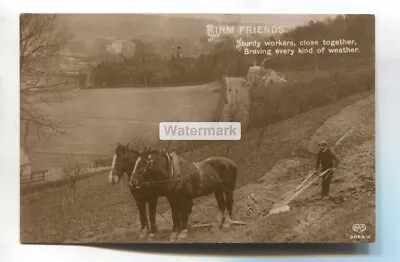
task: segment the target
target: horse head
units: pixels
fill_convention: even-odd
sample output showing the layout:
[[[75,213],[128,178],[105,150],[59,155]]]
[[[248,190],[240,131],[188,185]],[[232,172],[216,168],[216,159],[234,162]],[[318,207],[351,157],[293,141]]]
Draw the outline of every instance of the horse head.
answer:
[[[131,173],[134,165],[136,161],[139,156],[138,152],[130,148],[129,147],[129,142],[125,145],[118,143],[118,144],[115,150],[115,153],[112,160],[111,169],[109,175],[109,182],[113,185],[118,183],[121,177],[124,173],[129,174]]]
[[[149,184],[162,180],[160,177],[162,177],[168,169],[168,163],[167,156],[165,152],[154,149],[145,149],[137,160],[134,167],[130,180],[130,186],[133,188],[139,189],[145,186],[149,186]],[[168,175],[168,171],[166,174]]]

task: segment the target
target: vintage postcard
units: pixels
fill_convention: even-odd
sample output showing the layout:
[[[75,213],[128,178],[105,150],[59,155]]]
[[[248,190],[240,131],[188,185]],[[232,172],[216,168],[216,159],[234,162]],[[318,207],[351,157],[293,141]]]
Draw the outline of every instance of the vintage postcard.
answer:
[[[218,14],[20,14],[20,243],[344,243],[375,242],[375,19],[374,15]]]

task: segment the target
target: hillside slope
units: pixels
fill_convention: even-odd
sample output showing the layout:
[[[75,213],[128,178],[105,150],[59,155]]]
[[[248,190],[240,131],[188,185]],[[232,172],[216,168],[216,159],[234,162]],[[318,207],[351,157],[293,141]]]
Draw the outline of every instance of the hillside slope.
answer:
[[[254,155],[258,130],[250,131],[240,142],[233,143],[229,156],[239,164],[238,188],[235,193],[234,219],[245,221],[247,226],[236,226],[227,231],[211,230],[207,228],[193,230],[188,242],[295,242],[329,241],[342,240],[347,242],[352,223],[368,223],[368,229],[374,231],[374,155],[373,151],[374,125],[374,97],[369,94],[358,94],[333,104],[313,110],[277,124],[266,133],[258,156]],[[78,204],[62,203],[66,198],[63,188],[38,193],[23,199],[21,205],[21,241],[25,243],[49,242],[140,242],[137,235],[138,214],[133,200],[125,183],[113,187],[108,184],[106,174],[78,183]],[[323,202],[315,199],[320,188],[314,187],[304,195],[315,193],[290,204],[292,208],[290,212],[262,218],[254,212],[247,214],[247,196],[251,193],[255,194],[262,212],[267,213],[272,205],[271,201],[280,197],[298,183],[314,165],[314,155],[310,153],[308,157],[293,154],[302,142],[310,140],[317,131],[322,129],[336,117],[345,115],[355,109],[359,115],[361,132],[354,132],[342,139],[338,154],[343,161],[336,173],[332,186],[333,200]],[[197,199],[193,211],[193,223],[212,222],[216,212],[215,199],[211,196]],[[165,242],[171,229],[170,222],[169,208],[164,198],[160,198],[157,219],[160,231],[153,242]],[[221,142],[195,151],[189,159],[195,161],[210,155],[219,155],[224,153],[226,144]],[[344,219],[348,220],[350,224],[337,223]],[[336,135],[344,136],[335,132],[330,135],[336,139]],[[327,228],[325,224],[339,225]],[[371,240],[375,237],[371,232]]]
[[[314,163],[313,159],[295,157],[277,162],[275,166],[265,174],[260,183],[247,185],[238,190],[235,195],[236,210],[235,218],[250,223],[250,225],[237,227],[230,232],[218,232],[210,238],[210,232],[194,233],[189,242],[252,242],[269,242],[274,243],[285,242],[306,243],[315,242],[349,242],[354,234],[352,230],[352,224],[366,224],[367,230],[364,234],[363,242],[375,240],[375,192],[374,115],[374,95],[344,108],[339,114],[328,119],[309,140],[314,141],[316,135],[321,135],[321,130],[325,130],[324,135],[329,140],[337,140],[342,139],[336,150],[341,162],[340,166],[335,172],[331,188],[331,200],[319,200],[320,185],[314,185],[293,202],[289,204],[292,209],[287,213],[282,213],[261,218],[255,213],[247,215],[248,203],[246,196],[253,193],[259,201],[258,207],[264,214],[268,213],[272,205],[271,201],[279,198],[301,181],[289,182],[308,173],[312,168]],[[346,125],[352,128],[353,132],[349,135]],[[357,125],[351,119],[357,115]],[[198,207],[204,209],[205,204],[199,204]],[[343,122],[344,116],[348,116],[348,121]],[[336,127],[341,125],[341,131]],[[212,214],[212,210],[208,211]]]
[[[325,130],[324,134],[329,140],[333,140],[338,136],[347,147],[341,147],[338,153],[341,160],[341,166],[336,170],[331,189],[332,198],[328,200],[319,200],[320,185],[314,185],[293,202],[289,204],[291,208],[290,212],[260,218],[256,212],[247,213],[249,209],[247,195],[254,193],[258,201],[258,207],[265,216],[272,206],[272,201],[278,199],[302,181],[301,180],[313,167],[314,159],[295,157],[278,161],[257,183],[250,183],[237,190],[235,194],[235,218],[249,224],[244,226],[236,226],[229,231],[211,230],[205,228],[192,230],[192,236],[185,242],[223,242],[228,243],[269,242],[273,243],[288,242],[348,242],[354,233],[351,229],[353,224],[366,224],[368,230],[363,241],[375,241],[375,207],[374,122],[372,121],[374,113],[374,96],[370,96],[346,107],[337,114],[326,121],[309,140],[313,142],[316,134],[321,134],[321,130]],[[212,197],[206,200],[198,200],[193,212],[193,223],[212,223],[216,213],[215,201]],[[106,236],[109,240],[120,241],[129,235],[130,241],[139,241],[131,230],[126,231],[122,229]],[[358,125],[353,127],[354,134],[349,136],[344,125],[355,125],[353,121],[342,122],[344,116],[348,116],[350,121],[353,115],[358,115]],[[160,242],[168,241],[167,230],[165,230],[153,241]],[[171,216],[169,209],[162,215],[168,220]],[[169,228],[163,218],[159,218],[160,223],[165,227]],[[342,125],[342,131],[337,130],[336,125]],[[102,240],[97,236],[96,241]]]

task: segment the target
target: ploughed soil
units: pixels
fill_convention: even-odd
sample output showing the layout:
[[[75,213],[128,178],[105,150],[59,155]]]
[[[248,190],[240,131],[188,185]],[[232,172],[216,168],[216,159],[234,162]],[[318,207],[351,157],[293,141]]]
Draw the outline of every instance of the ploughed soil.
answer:
[[[205,242],[209,243],[222,242],[238,243],[259,242],[355,242],[375,240],[375,197],[374,96],[366,93],[355,95],[335,103],[308,112],[266,128],[259,147],[258,137],[262,130],[251,130],[243,136],[241,141],[233,142],[220,142],[184,155],[188,160],[197,161],[211,155],[224,155],[227,147],[230,148],[228,156],[238,163],[239,169],[235,198],[233,219],[246,223],[222,230],[214,227],[193,227],[185,242]],[[78,182],[76,190],[76,204],[66,186],[30,194],[21,198],[21,243],[91,243],[168,242],[171,226],[171,215],[165,198],[159,198],[157,221],[159,232],[150,240],[142,240],[138,238],[139,227],[137,210],[124,179],[118,186],[109,186],[106,173]],[[291,211],[267,216],[275,200],[279,199],[297,185],[315,166],[315,143],[321,139],[327,140],[340,158],[341,163],[335,171],[331,186],[331,199],[319,200],[320,184],[316,182],[289,204]],[[192,216],[193,225],[213,223],[217,213],[216,201],[213,195],[196,199]],[[352,229],[353,224],[365,224],[367,229],[361,233],[355,233]],[[248,199],[249,194],[254,194],[257,200],[256,205]],[[360,235],[360,239],[354,239],[355,234]]]

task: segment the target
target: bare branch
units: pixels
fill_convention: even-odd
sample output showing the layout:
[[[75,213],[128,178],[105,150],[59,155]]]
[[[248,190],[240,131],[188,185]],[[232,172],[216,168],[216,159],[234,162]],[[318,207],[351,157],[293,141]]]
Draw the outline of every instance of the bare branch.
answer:
[[[41,95],[31,90],[46,89],[55,90],[65,85],[59,78],[59,51],[61,47],[65,42],[64,32],[57,24],[58,20],[56,14],[22,14],[20,17],[20,95],[20,120],[26,123],[24,133],[26,145],[30,131],[37,131],[36,134],[40,140],[40,132],[48,133],[49,131],[56,134],[66,134],[64,125],[56,122],[53,117],[45,115],[46,110],[43,110],[43,104],[50,107],[52,103],[65,101],[66,97],[51,95]]]

